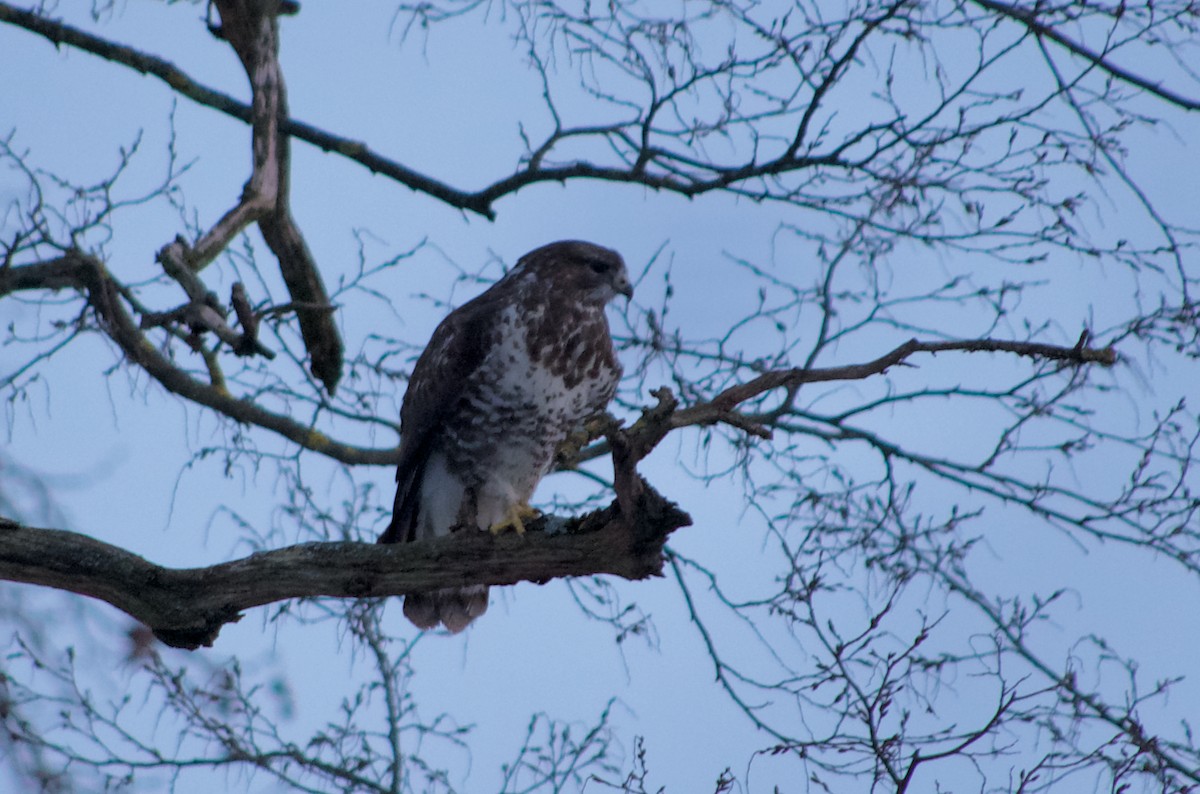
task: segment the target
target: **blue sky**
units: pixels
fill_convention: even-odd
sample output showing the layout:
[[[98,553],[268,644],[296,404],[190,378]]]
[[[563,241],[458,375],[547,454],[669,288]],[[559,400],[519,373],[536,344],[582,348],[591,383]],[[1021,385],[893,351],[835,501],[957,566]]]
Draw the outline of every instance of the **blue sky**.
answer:
[[[659,302],[668,265],[675,290],[672,318],[694,338],[716,338],[754,302],[758,284],[739,278],[730,258],[741,257],[802,284],[815,272],[810,243],[779,229],[782,224],[822,223],[818,215],[717,195],[691,201],[634,187],[583,182],[538,185],[499,202],[494,223],[453,210],[302,143],[293,143],[293,200],[296,216],[331,288],[354,272],[359,249],[353,230],[368,232],[367,263],[432,242],[371,282],[395,307],[362,297],[338,319],[351,352],[372,332],[423,344],[445,312],[421,294],[461,304],[484,285],[453,282],[460,271],[494,279],[503,263],[551,239],[584,238],[620,249],[634,273],[654,261],[630,311],[633,316]],[[785,760],[751,755],[770,743],[721,692],[678,589],[669,578],[619,587],[654,618],[655,642],[614,644],[609,629],[583,619],[564,582],[495,591],[488,615],[461,637],[426,636],[414,642],[411,690],[426,717],[445,712],[476,726],[469,754],[429,746],[432,759],[445,751],[465,791],[495,788],[498,764],[510,760],[533,713],[543,712],[582,726],[594,720],[615,696],[612,718],[631,763],[634,736],[645,736],[652,781],[673,791],[705,791],[730,766],[746,791],[801,790]],[[273,465],[240,461],[227,473],[219,456],[192,458],[231,431],[125,368],[103,377],[119,360],[109,345],[92,336],[58,355],[27,403],[7,406],[6,455],[45,475],[72,527],[167,565],[196,567],[247,552],[233,514],[284,543],[299,538],[282,504],[286,483]],[[346,135],[460,188],[476,188],[509,171],[522,150],[518,127],[546,125],[538,81],[510,37],[469,17],[402,41],[387,5],[306,3],[300,16],[282,20],[283,59],[292,116]],[[140,138],[140,152],[122,189],[132,196],[157,184],[173,113],[189,217],[210,225],[238,194],[248,173],[249,149],[245,125],[178,98],[156,81],[8,28],[0,28],[0,71],[22,79],[0,81],[0,129],[41,168],[89,181],[111,173],[118,148]],[[1168,564],[1109,545],[1081,546],[1017,511],[992,505],[980,525],[985,541],[972,558],[971,572],[998,592],[1027,594],[1067,586],[1070,605],[1038,639],[1051,660],[1067,659],[1080,635],[1101,631],[1125,652],[1138,652],[1148,679],[1195,670],[1195,650],[1177,639],[1200,636],[1200,612],[1164,608],[1164,603],[1195,603],[1200,587]],[[730,460],[726,448],[708,449],[696,430],[668,439],[641,467],[647,478],[696,520],[671,541],[682,555],[719,567],[726,587],[749,598],[776,572],[762,524],[744,506],[735,476],[708,488],[680,472],[720,471]],[[335,717],[346,683],[364,674],[364,662],[334,623],[268,622],[265,608],[224,629],[215,648],[194,654],[219,666],[234,656],[285,674],[297,703],[285,730],[300,739]],[[74,22],[168,59],[208,86],[245,98],[245,77],[228,47],[203,32],[200,7],[130,1],[93,24],[82,13]],[[1046,341],[1071,344],[1084,324],[1103,329],[1127,312],[1134,276],[1118,267],[1066,256],[1045,266],[1049,286],[1031,291],[997,335],[1020,336],[1023,320],[1050,321]],[[1167,127],[1137,133],[1127,159],[1158,204],[1194,225],[1196,119],[1180,116]],[[178,213],[158,204],[122,212],[108,250],[110,265],[131,282],[156,276],[155,251],[181,229]],[[1121,393],[1103,404],[1121,427],[1141,426],[1195,378],[1160,361],[1139,361],[1105,376]],[[984,285],[1006,277],[995,263],[902,243],[878,270],[891,289],[904,295],[964,272]],[[930,408],[873,416],[897,436],[957,455],[990,442],[975,431],[990,420],[970,410]],[[1114,235],[1146,228],[1139,209],[1116,187],[1088,222]],[[955,383],[980,376],[977,362],[937,357],[891,383]],[[348,478],[314,456],[300,465],[307,482],[335,513],[350,492]],[[882,330],[849,340],[828,365],[865,360],[904,340]],[[938,594],[908,594],[910,614],[949,607],[948,642],[980,630]],[[1085,490],[1119,488],[1126,460],[1081,463],[1073,475]],[[953,336],[981,334],[983,318],[947,307],[944,315],[917,317]],[[376,505],[391,502],[391,471],[361,467],[352,479]],[[1160,717],[1166,724],[1200,707],[1195,681],[1185,681]],[[773,353],[777,335],[758,326],[734,338],[749,356]],[[583,479],[559,475],[538,492],[542,502],[591,490]],[[883,382],[849,385],[824,399],[853,403],[881,393]],[[106,642],[119,638],[123,618],[99,607],[94,632]],[[132,672],[87,671],[100,691],[135,677]],[[181,777],[178,791],[212,791],[212,777],[198,771]],[[848,446],[837,454],[845,467],[870,469],[872,459]],[[804,642],[782,638],[791,667],[807,664]],[[411,639],[397,604],[386,611],[385,628]],[[958,680],[963,699],[948,698],[947,712],[970,704],[977,684]],[[948,492],[933,485],[916,497],[933,512]],[[852,626],[859,617],[854,605],[834,601],[829,609]],[[224,294],[234,277],[227,266],[205,275]],[[711,610],[706,615],[720,631],[736,637],[739,627]],[[989,362],[985,378],[1010,376],[1011,362]],[[263,436],[262,450],[290,455],[288,445]],[[7,204],[17,189],[0,173],[0,200]],[[863,282],[861,267],[844,278],[847,290]],[[0,372],[13,367],[12,350],[0,350]],[[748,664],[760,664],[750,640],[742,647]],[[39,310],[28,305],[14,320],[29,323]],[[395,443],[384,431],[368,439],[374,446]],[[262,775],[247,790],[276,790]],[[394,412],[401,394],[379,401]],[[586,98],[566,109],[587,114]],[[362,712],[377,720],[378,702]],[[363,538],[378,527],[357,526]]]

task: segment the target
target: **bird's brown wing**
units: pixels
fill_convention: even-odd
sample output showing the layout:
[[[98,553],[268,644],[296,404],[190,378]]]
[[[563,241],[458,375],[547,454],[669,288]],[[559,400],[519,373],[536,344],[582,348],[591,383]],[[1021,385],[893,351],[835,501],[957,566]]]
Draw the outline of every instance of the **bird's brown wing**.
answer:
[[[401,407],[401,434],[400,457],[396,474],[397,486],[392,521],[379,539],[379,543],[393,543],[414,540],[421,483],[430,453],[447,417],[457,406],[464,386],[485,358],[489,349],[495,342],[495,321],[506,300],[505,290],[497,285],[449,314],[436,329],[428,345],[416,363]]]

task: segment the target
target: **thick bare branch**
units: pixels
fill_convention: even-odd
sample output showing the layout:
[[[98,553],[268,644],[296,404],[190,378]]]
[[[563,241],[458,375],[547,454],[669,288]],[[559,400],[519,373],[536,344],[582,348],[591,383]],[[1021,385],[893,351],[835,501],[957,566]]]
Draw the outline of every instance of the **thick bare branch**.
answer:
[[[0,4],[0,20],[40,34],[56,44],[68,44],[165,80],[175,91],[252,123],[253,171],[237,203],[192,244],[178,237],[160,250],[158,258],[165,272],[178,282],[198,309],[214,301],[196,274],[216,258],[247,225],[258,222],[269,247],[276,256],[295,309],[313,372],[331,394],[336,387],[343,366],[343,346],[320,272],[289,209],[290,168],[286,92],[278,57],[278,34],[276,16],[280,11],[280,3],[251,0],[218,3],[222,19],[221,34],[231,43],[245,67],[252,88],[252,102],[249,107],[199,85],[169,63],[7,4]]]
[[[524,536],[464,532],[433,541],[395,545],[337,542],[300,544],[205,568],[171,569],[158,566],[135,554],[87,536],[63,530],[31,528],[0,517],[0,579],[52,587],[104,600],[152,628],[157,636],[171,646],[191,649],[212,644],[223,624],[238,621],[245,609],[292,598],[324,596],[352,598],[393,596],[466,583],[504,585],[524,581],[542,583],[561,577],[607,574],[635,580],[662,574],[664,542],[675,529],[691,524],[690,518],[643,483],[636,515],[630,522],[614,506],[567,522],[562,531],[546,533],[547,524],[562,520],[544,517],[532,522]]]
[[[343,344],[329,305],[328,295],[315,261],[290,210],[290,139],[280,126],[288,116],[285,82],[279,60],[278,16],[281,4],[275,0],[222,0],[216,4],[222,19],[220,34],[231,44],[246,70],[252,88],[252,130],[253,170],[238,206],[197,243],[200,250],[228,244],[227,233],[239,222],[252,217],[259,225],[265,241],[278,260],[283,279],[297,309],[297,316],[313,373],[331,394],[335,391],[343,365]],[[220,229],[227,222],[231,229]]]
[[[203,106],[248,123],[254,120],[251,106],[200,83],[169,61],[111,41],[41,15],[0,2],[0,21],[17,26],[43,37],[55,45],[68,45],[161,80],[177,93]],[[363,142],[333,134],[302,121],[285,118],[280,121],[280,129],[286,134],[316,146],[324,151],[337,154],[411,189],[431,196],[451,206],[491,218],[495,216],[490,207],[490,198],[460,190],[404,166],[372,150]]]
[[[221,382],[204,383],[177,366],[151,343],[122,303],[120,286],[97,258],[72,250],[61,257],[34,264],[0,269],[0,296],[21,290],[73,288],[85,294],[89,303],[100,319],[102,328],[131,361],[143,369],[163,387],[185,399],[213,410],[238,422],[259,427],[278,434],[304,448],[348,464],[387,464],[396,462],[396,448],[366,448],[338,442],[311,427],[282,414],[271,412],[251,400],[234,397]]]

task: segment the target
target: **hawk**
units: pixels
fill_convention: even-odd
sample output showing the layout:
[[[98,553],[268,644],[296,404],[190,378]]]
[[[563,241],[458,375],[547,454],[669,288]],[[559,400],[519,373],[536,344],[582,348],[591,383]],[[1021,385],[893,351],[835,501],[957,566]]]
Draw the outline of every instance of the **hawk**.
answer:
[[[524,533],[524,521],[537,514],[528,504],[540,480],[547,474],[558,446],[588,418],[604,411],[616,390],[621,371],[610,336],[604,306],[618,295],[632,297],[632,287],[621,255],[606,248],[583,241],[559,241],[524,255],[514,268],[482,294],[450,313],[440,324],[414,367],[402,405],[400,457],[393,516],[379,543],[398,543],[443,536],[459,528]],[[488,587],[476,585],[406,595],[403,612],[418,628],[431,629],[440,624],[456,634],[487,609]]]

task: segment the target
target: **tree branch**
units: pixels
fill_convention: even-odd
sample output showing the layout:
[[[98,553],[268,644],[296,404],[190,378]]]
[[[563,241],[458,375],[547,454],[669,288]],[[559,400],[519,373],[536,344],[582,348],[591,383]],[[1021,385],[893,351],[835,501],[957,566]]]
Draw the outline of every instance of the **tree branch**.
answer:
[[[223,94],[201,86],[169,62],[108,41],[31,12],[0,3],[0,20],[39,34],[57,45],[66,44],[159,78],[183,95],[252,124],[253,171],[237,203],[192,245],[178,237],[159,251],[158,258],[166,273],[176,280],[196,305],[213,302],[196,274],[214,259],[246,226],[257,222],[269,247],[276,257],[294,306],[313,372],[331,395],[341,377],[343,346],[318,268],[289,209],[290,162],[286,91],[278,56],[277,4],[226,0],[218,4],[223,24],[221,32],[236,51],[249,77],[253,102],[248,107]]]
[[[346,464],[394,464],[397,460],[397,448],[366,448],[335,441],[311,426],[296,421],[286,415],[270,411],[249,399],[240,399],[230,394],[222,383],[204,383],[179,367],[153,345],[122,304],[120,287],[98,258],[76,251],[69,251],[63,256],[35,264],[0,268],[0,297],[20,290],[73,288],[85,294],[89,303],[99,318],[101,327],[126,356],[167,390],[191,402],[211,409],[238,422],[259,427],[278,434],[301,447]]]
[[[835,367],[770,370],[747,382],[727,388],[708,401],[681,408],[669,389],[656,390],[657,405],[643,409],[643,416],[613,444],[612,425],[600,429],[610,437],[573,455],[564,453],[565,468],[616,450],[619,492],[624,500],[637,495],[632,470],[624,461],[641,461],[670,431],[691,426],[724,423],[761,438],[769,438],[773,421],[785,405],[768,415],[760,416],[737,411],[740,405],[775,389],[786,388],[793,392],[804,383],[859,380],[879,375],[921,353],[959,352],[970,353],[995,352],[1059,362],[1067,366],[1114,366],[1119,358],[1113,347],[1091,348],[1086,332],[1073,347],[1018,341],[987,339],[930,342],[912,339],[870,362]],[[341,443],[284,415],[271,412],[247,399],[236,399],[221,385],[203,383],[178,367],[155,349],[120,302],[118,285],[97,258],[72,250],[62,257],[35,264],[0,269],[0,296],[22,290],[75,288],[87,294],[106,331],[126,355],[170,391],[235,420],[272,431],[305,448],[344,463],[385,465],[397,462],[395,448],[364,448]]]
[[[254,121],[251,106],[201,84],[169,61],[105,39],[35,13],[0,2],[0,20],[41,36],[57,46],[65,44],[163,81],[175,92],[197,103],[247,123]],[[491,199],[459,190],[399,164],[371,150],[365,143],[333,134],[301,121],[284,117],[280,122],[280,130],[287,135],[303,140],[325,151],[343,156],[375,173],[389,178],[415,191],[426,194],[454,207],[493,219],[494,215],[489,206]]]
[[[294,304],[298,306],[296,314],[313,373],[332,395],[342,374],[343,346],[319,269],[290,210],[290,140],[281,128],[288,115],[285,81],[279,59],[278,19],[280,3],[257,0],[218,0],[216,4],[221,17],[220,34],[230,43],[244,66],[252,89],[252,133],[253,171],[238,205],[199,242],[198,247],[221,250],[228,244],[228,234],[249,219],[256,220],[267,244],[279,263],[281,274]]]
[[[972,0],[980,7],[1009,18],[1021,24],[1036,36],[1048,38],[1075,55],[1083,58],[1118,80],[1144,90],[1181,108],[1192,111],[1200,110],[1200,102],[1182,95],[1138,75],[1111,62],[1104,53],[1095,52],[1037,19],[1037,11],[993,0]]]
[[[626,167],[600,166],[584,161],[573,161],[565,165],[543,167],[540,157],[531,159],[526,166],[473,192],[458,189],[406,167],[371,150],[365,143],[333,134],[300,121],[281,117],[278,131],[347,158],[374,172],[461,210],[472,212],[494,221],[494,206],[501,198],[536,184],[581,179],[633,184],[693,197],[757,180],[815,167],[851,168],[838,154],[800,157],[789,151],[762,163],[753,162],[728,166],[710,166],[675,155],[671,158],[703,171],[703,175],[672,168],[656,174],[645,169],[644,162]],[[249,123],[254,123],[254,108],[202,85],[170,62],[0,2],[0,20],[38,34],[57,45],[64,43],[162,80],[173,90],[198,103]],[[621,137],[619,127],[574,128],[556,133],[552,140],[565,139],[582,132]],[[650,160],[666,156],[669,152],[648,149],[642,153]],[[227,225],[244,218],[226,216]],[[232,0],[219,4],[222,9],[232,4]]]
[[[680,409],[674,395],[666,388],[656,390],[657,405],[643,410],[643,416],[623,434],[622,444],[628,446],[635,460],[643,458],[672,430],[690,426],[724,423],[763,438],[770,438],[771,423],[789,406],[784,405],[767,415],[759,416],[738,412],[738,406],[775,389],[788,388],[794,397],[796,388],[807,383],[860,380],[885,373],[888,369],[905,363],[916,353],[963,352],[1000,352],[1076,366],[1095,365],[1111,367],[1119,360],[1113,347],[1098,349],[1087,346],[1089,335],[1085,332],[1073,348],[1040,343],[987,339],[928,342],[912,339],[872,361],[860,364],[823,368],[800,368],[771,370],[745,383],[729,387],[708,401]],[[578,455],[578,460],[587,460],[617,448],[610,442],[596,446]]]
[[[28,527],[0,516],[0,579],[51,587],[101,599],[150,627],[169,646],[191,649],[211,645],[224,624],[239,620],[246,609],[292,598],[327,596],[345,598],[384,597],[465,584],[509,585],[522,581],[544,583],[556,578],[608,574],[635,581],[662,574],[664,543],[673,530],[692,524],[690,517],[643,482],[635,515],[630,519],[614,506],[566,521],[563,530],[550,535],[545,528],[563,520],[545,516],[529,524],[523,536],[464,531],[431,541],[387,545],[346,542],[308,543],[265,552],[205,568],[175,569],[162,567],[123,549],[72,531]]]

